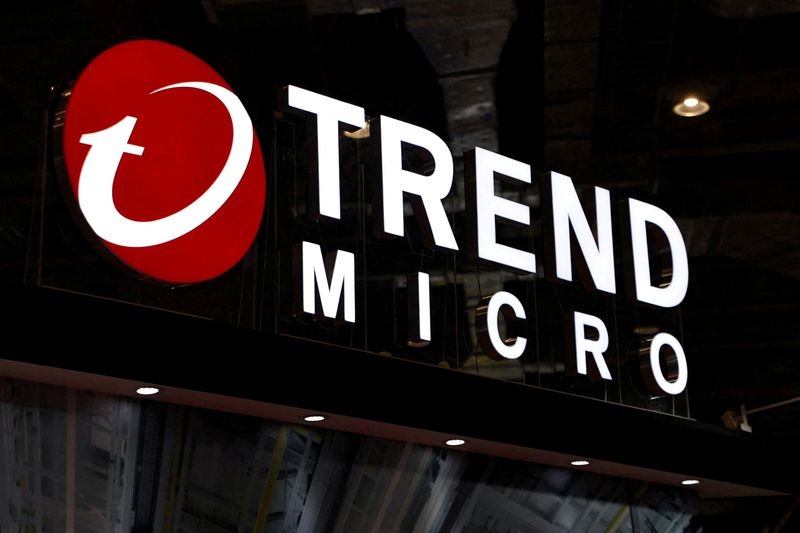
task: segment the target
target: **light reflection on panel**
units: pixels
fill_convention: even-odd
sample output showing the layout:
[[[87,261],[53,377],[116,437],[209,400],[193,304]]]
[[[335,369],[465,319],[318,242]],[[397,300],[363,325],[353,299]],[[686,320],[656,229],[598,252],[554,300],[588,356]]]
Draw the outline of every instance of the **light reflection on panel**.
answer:
[[[87,532],[128,531],[130,526],[130,509],[132,505],[139,413],[137,403],[129,400],[31,383],[2,380],[0,385],[0,527],[1,531],[76,531]]]
[[[684,531],[695,514],[695,493],[569,470],[268,421],[251,417],[103,395],[5,379],[0,386],[0,530],[35,532],[64,531],[97,532],[124,532],[133,531],[294,533],[465,532],[574,532],[635,531],[651,525],[659,532]]]

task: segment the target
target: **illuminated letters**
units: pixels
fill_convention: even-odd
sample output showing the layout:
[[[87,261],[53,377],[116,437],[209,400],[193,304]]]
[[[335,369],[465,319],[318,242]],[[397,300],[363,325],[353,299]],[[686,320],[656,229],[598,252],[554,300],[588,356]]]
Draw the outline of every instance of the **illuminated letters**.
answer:
[[[452,250],[459,250],[442,201],[449,193],[453,180],[453,163],[452,156],[445,142],[433,133],[423,128],[381,115],[372,131],[372,136],[380,148],[380,181],[382,196],[377,207],[383,218],[383,233],[404,237],[403,193],[413,194],[412,205],[427,246],[434,245]],[[433,158],[434,168],[430,175],[425,175],[403,169],[402,156],[404,142],[427,150]]]
[[[316,166],[318,173],[318,188],[319,214],[334,219],[340,219],[340,176],[339,153],[339,122],[358,128],[366,127],[365,114],[363,108],[293,86],[287,86],[284,91],[285,106],[309,112],[316,115]]]
[[[643,372],[643,376],[651,393],[658,394],[662,391],[672,395],[676,395],[684,392],[688,379],[688,368],[685,354],[681,345],[675,337],[667,333],[661,332],[654,336],[649,347],[649,356],[644,365],[650,372]],[[669,374],[675,374],[675,380],[671,382],[664,376],[664,371],[661,364],[661,353],[662,349],[668,350],[674,357],[674,361],[668,359]]]
[[[528,165],[480,148],[476,148],[465,154],[465,165],[468,193],[476,212],[470,231],[475,236],[473,246],[476,250],[478,257],[530,273],[536,272],[536,259],[535,254],[498,243],[496,239],[496,217],[506,219],[530,227],[530,207],[495,195],[494,189],[495,181],[495,173],[527,184],[531,184],[531,171]]]
[[[629,199],[630,231],[636,298],[640,301],[666,308],[678,306],[683,300],[688,289],[688,259],[684,241],[676,223],[666,212],[655,206],[633,199]],[[656,287],[651,284],[646,223],[657,225],[666,236],[672,259],[670,284],[664,287]]]
[[[549,197],[544,200],[545,208],[552,216],[552,233],[549,238],[552,257],[549,263],[554,263],[555,277],[568,281],[573,281],[570,228],[574,233],[594,285],[598,289],[613,295],[616,291],[613,248],[610,195],[607,189],[595,187],[595,196],[597,228],[597,237],[596,241],[571,179],[567,176],[551,171],[549,181],[543,188]]]
[[[595,316],[578,312],[573,315],[577,369],[577,373],[587,375],[587,353],[591,353],[593,357],[596,367],[601,377],[606,380],[611,380],[612,378],[603,356],[603,353],[608,349],[609,339],[608,333],[605,325],[602,320]],[[594,340],[586,338],[585,328],[588,326],[594,329],[598,332],[598,339]]]
[[[408,290],[409,326],[409,339],[413,342],[418,342],[431,341],[430,287],[429,274],[422,272],[415,274],[409,275],[407,284]]]
[[[260,148],[244,105],[212,68],[185,51],[156,41],[142,40],[116,46],[83,72],[69,95],[63,125],[56,124],[68,177],[82,215],[102,244],[135,270],[151,278],[173,283],[191,283],[211,279],[229,270],[251,248],[261,223],[266,185]],[[345,159],[359,167],[348,178],[369,175],[376,187],[358,183],[358,212],[346,236],[323,224],[305,224],[299,233],[286,228],[277,214],[269,227],[277,248],[294,238],[293,312],[356,323],[355,254],[335,249],[323,257],[321,245],[303,240],[312,234],[330,243],[365,237],[364,222],[371,216],[380,236],[406,236],[404,202],[409,198],[426,247],[451,251],[445,259],[419,250],[411,237],[407,247],[420,257],[408,279],[408,345],[424,346],[432,341],[430,274],[415,269],[437,269],[448,284],[482,283],[480,268],[460,268],[456,234],[443,204],[453,189],[454,159],[445,141],[427,129],[383,115],[367,122],[364,108],[290,85],[279,91],[280,109],[304,116],[309,128],[307,167],[311,174],[312,194],[294,189],[290,203],[279,187],[273,205],[299,219],[307,199],[314,218],[337,222],[342,218],[340,143],[361,142]],[[553,171],[540,185],[542,202],[534,206],[531,165],[478,147],[464,153],[468,254],[525,273],[519,278],[492,271],[490,286],[522,286],[537,306],[537,258],[533,251],[531,208],[542,207],[545,275],[554,280],[572,281],[576,267],[587,288],[617,294],[610,190],[594,186],[594,202],[585,211],[571,178]],[[662,209],[631,198],[618,208],[626,214],[617,226],[627,278],[624,288],[640,302],[664,308],[677,307],[686,296],[689,276],[686,246],[676,222]],[[477,340],[486,355],[497,360],[517,360],[526,352],[528,338],[515,333],[517,324],[527,320],[526,308],[514,294],[502,290],[483,297],[475,310]],[[562,296],[572,291],[556,291],[555,302],[568,321],[566,342],[575,349],[565,357],[571,373],[612,380],[605,358],[610,334],[600,317],[563,308]],[[687,387],[688,371],[684,350],[676,337],[661,331],[640,347],[638,364],[650,393],[680,395]],[[187,126],[158,128],[156,122],[145,128],[161,134],[150,139],[144,131],[135,132],[145,100],[163,93],[201,95],[227,112],[218,119],[204,107],[186,106],[209,127],[198,135],[175,135]],[[385,259],[378,253],[377,269],[366,259],[374,241],[359,247],[364,293],[362,315],[372,310],[372,281],[394,277],[398,264],[384,270]],[[155,68],[137,73],[136,87],[122,95],[133,105],[128,116],[116,102],[94,109],[122,70],[121,83],[130,82],[130,57]],[[459,355],[461,304],[475,294],[458,291],[455,295],[456,361]],[[669,259],[653,281],[648,246],[658,244],[658,255]],[[205,184],[207,168],[219,173],[203,191],[184,190],[189,180]],[[606,298],[600,306],[578,297],[593,309],[613,309],[616,332],[616,299]],[[362,129],[349,141],[340,139],[341,128]],[[274,169],[292,176],[290,155]],[[524,193],[510,199],[500,188],[501,182]],[[275,275],[282,274],[282,249],[275,254]],[[506,234],[507,224],[521,225],[526,234]],[[220,137],[212,143],[196,142],[208,133]],[[191,72],[191,81],[175,82],[181,72]],[[111,57],[129,58],[115,67]],[[391,308],[393,299],[374,306]],[[169,56],[171,61],[160,66],[159,57]],[[362,202],[372,200],[372,213]],[[446,313],[451,299],[441,305]]]
[[[302,300],[302,311],[311,314],[316,314],[316,295],[319,294],[322,311],[322,315],[329,318],[336,318],[342,297],[344,291],[344,321],[355,323],[355,280],[354,257],[352,253],[340,250],[334,253],[328,253],[324,262],[320,245],[303,241],[300,250],[300,257],[302,276],[301,286]],[[329,284],[326,264],[332,271]]]
[[[507,322],[513,319],[526,319],[526,314],[523,306],[517,297],[510,293],[501,290],[490,297],[484,298],[476,311],[476,325],[479,343],[487,355],[494,359],[517,359],[524,353],[527,343],[527,338],[520,336],[503,340],[499,331],[499,315],[501,311]]]
[[[426,247],[459,250],[443,201],[450,195],[453,184],[453,158],[445,142],[432,131],[386,116],[371,120],[370,137],[374,165],[370,170],[375,181],[372,216],[380,235],[405,236],[404,199],[408,195]],[[551,279],[573,281],[576,266],[587,288],[617,294],[611,197],[608,189],[594,186],[594,203],[585,211],[570,177],[553,171],[540,185],[545,239],[545,272]],[[494,191],[498,183],[525,188],[533,184],[530,165],[478,147],[465,153],[466,207],[472,217],[467,228],[469,255],[527,273],[536,273],[536,256],[532,251],[498,242],[498,224],[514,223],[531,230],[531,206]],[[678,225],[664,210],[630,198],[622,209],[628,214],[620,226],[630,281],[626,286],[640,302],[668,308],[681,304],[688,286],[688,258]],[[319,214],[335,219],[340,219],[338,124],[364,127],[364,109],[291,86],[284,90],[287,107],[316,114],[316,143],[318,164]],[[354,254],[342,251],[327,256],[325,262],[318,244],[302,242],[300,260],[302,312],[316,314],[317,293],[325,317],[334,318],[341,312],[345,321],[355,323]],[[510,292],[500,291],[483,298],[475,311],[477,340],[486,355],[498,360],[521,358],[527,347],[527,337],[511,333],[501,336],[501,312],[508,328],[528,318],[522,302]],[[609,348],[609,330],[599,317],[571,310],[569,341],[575,352],[566,354],[568,367],[577,375],[613,380],[604,356]],[[687,359],[677,338],[661,332],[651,342],[647,359],[640,366],[651,393],[681,394],[686,388]],[[422,347],[432,340],[429,273],[418,272],[408,275],[408,340]],[[671,277],[655,282],[651,280],[647,232],[655,229],[650,236],[671,254],[671,264],[662,271]],[[411,155],[420,156],[426,169],[403,167]]]

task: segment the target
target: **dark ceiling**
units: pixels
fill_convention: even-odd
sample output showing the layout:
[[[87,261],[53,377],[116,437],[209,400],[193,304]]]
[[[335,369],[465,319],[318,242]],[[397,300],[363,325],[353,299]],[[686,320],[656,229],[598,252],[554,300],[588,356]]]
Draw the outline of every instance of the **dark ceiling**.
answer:
[[[478,144],[530,163],[536,172],[555,170],[570,175],[578,185],[600,185],[656,204],[677,218],[688,245],[692,280],[682,312],[686,351],[691,356],[691,416],[717,425],[723,412],[743,404],[752,408],[800,396],[800,78],[800,2],[744,0],[548,0],[544,2],[407,0],[187,0],[180,2],[86,0],[82,1],[6,3],[0,18],[0,276],[22,281],[31,249],[33,201],[37,173],[46,163],[47,120],[54,104],[49,89],[74,76],[90,57],[109,45],[136,36],[165,39],[203,54],[238,88],[255,121],[271,119],[273,100],[258,95],[288,80],[364,106],[368,114],[385,113],[426,127],[447,138],[454,154]],[[800,441],[800,403],[751,416],[754,431]],[[672,106],[689,92],[709,101],[711,112],[693,119],[674,116]],[[241,73],[242,64],[258,72]]]

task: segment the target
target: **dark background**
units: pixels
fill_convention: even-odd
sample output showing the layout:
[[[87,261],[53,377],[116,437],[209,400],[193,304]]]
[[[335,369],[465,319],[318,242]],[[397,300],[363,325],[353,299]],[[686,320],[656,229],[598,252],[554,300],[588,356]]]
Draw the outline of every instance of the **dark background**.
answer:
[[[725,410],[758,407],[800,395],[799,317],[800,233],[797,169],[800,162],[800,31],[800,3],[786,0],[767,4],[753,0],[678,2],[652,0],[512,2],[355,1],[208,1],[172,2],[32,2],[7,4],[0,13],[0,273],[7,280],[54,286],[200,314],[256,329],[296,332],[293,327],[339,343],[461,368],[469,364],[477,373],[493,371],[472,347],[468,333],[456,331],[447,346],[435,345],[409,356],[396,332],[315,324],[293,325],[268,279],[287,269],[275,231],[282,220],[303,221],[296,234],[323,236],[325,246],[346,248],[366,234],[369,213],[355,205],[338,228],[307,222],[301,213],[276,209],[265,224],[256,247],[241,266],[219,280],[169,296],[174,289],[144,283],[113,268],[71,224],[57,185],[50,128],[59,92],[95,55],[113,44],[135,37],[163,39],[200,56],[229,81],[250,112],[263,146],[273,145],[273,172],[303,169],[304,161],[280,159],[285,135],[302,137],[302,123],[274,114],[276,88],[291,83],[363,106],[369,115],[385,114],[428,128],[450,142],[460,182],[461,151],[478,145],[532,164],[536,177],[551,169],[570,175],[577,184],[606,186],[616,200],[632,197],[658,205],[679,221],[690,256],[690,290],[679,312],[657,313],[589,295],[573,287],[510,281],[516,295],[537,296],[535,328],[542,351],[559,337],[563,310],[558,303],[582,301],[620,319],[611,335],[621,340],[614,357],[623,365],[626,344],[637,341],[632,328],[651,325],[680,335],[689,358],[691,411],[677,413],[718,425]],[[754,433],[783,444],[800,441],[799,403],[751,416]],[[407,240],[363,251],[371,259],[389,246],[409,262],[447,273],[466,263],[463,259],[424,251],[413,231]],[[371,302],[397,297],[394,308],[402,308],[402,288],[383,280],[401,271],[399,264],[376,262],[364,274],[365,312]],[[603,397],[608,391],[544,373],[543,358],[513,374],[510,379]],[[467,283],[446,283],[436,293],[466,320],[476,293]],[[687,119],[672,114],[671,107],[689,93],[705,98],[712,107],[706,115]],[[369,158],[354,148],[342,156],[352,169],[368,168]],[[672,407],[637,396],[626,402],[620,389],[610,399],[670,411]],[[532,238],[540,258],[541,232],[535,228],[532,235],[506,234],[508,240]],[[463,228],[465,212],[456,200],[451,210],[457,227]],[[278,205],[280,181],[268,196],[268,205]],[[358,200],[362,192],[356,182],[344,198]]]

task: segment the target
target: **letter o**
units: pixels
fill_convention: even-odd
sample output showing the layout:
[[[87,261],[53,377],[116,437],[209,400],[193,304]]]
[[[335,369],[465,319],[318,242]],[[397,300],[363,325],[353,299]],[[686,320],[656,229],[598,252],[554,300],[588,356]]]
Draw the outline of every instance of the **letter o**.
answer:
[[[657,393],[661,391],[671,395],[676,395],[681,393],[685,390],[688,379],[688,367],[685,353],[679,341],[671,334],[662,332],[655,335],[650,343],[648,359],[645,363],[649,371],[649,375],[645,374],[645,380],[651,392]],[[671,382],[665,377],[661,367],[660,352],[666,344],[674,353],[677,365],[677,379]]]

